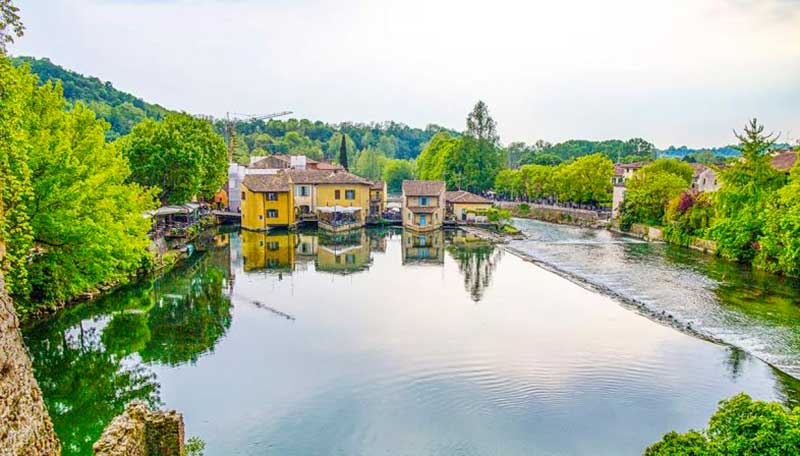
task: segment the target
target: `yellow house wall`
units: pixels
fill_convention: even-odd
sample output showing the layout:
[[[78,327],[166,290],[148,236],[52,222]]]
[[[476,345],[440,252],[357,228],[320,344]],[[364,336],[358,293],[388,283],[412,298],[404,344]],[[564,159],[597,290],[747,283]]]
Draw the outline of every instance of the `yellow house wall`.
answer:
[[[458,220],[462,220],[462,214],[466,214],[467,211],[473,210],[484,210],[488,209],[492,207],[492,203],[453,203],[453,214]]]
[[[316,207],[327,206],[360,207],[360,222],[364,224],[369,211],[369,186],[365,185],[329,184],[318,184],[316,194],[317,198]],[[351,200],[344,199],[346,190],[355,190],[355,199]],[[340,199],[335,199],[335,191],[340,190]]]
[[[242,185],[242,190],[244,198],[241,204],[242,218],[242,227],[249,230],[257,230],[261,231],[265,230],[271,226],[286,226],[295,222],[295,216],[291,192],[277,192],[277,201],[271,201],[267,199],[267,194],[263,192],[254,192]],[[267,217],[267,211],[275,208],[278,212],[278,217],[274,218]]]
[[[263,232],[247,231],[242,231],[242,245],[243,267],[244,271],[248,271],[262,269],[269,267],[276,268],[285,268],[292,269],[294,264],[295,254],[294,243],[296,234],[288,232],[273,234],[268,234]]]

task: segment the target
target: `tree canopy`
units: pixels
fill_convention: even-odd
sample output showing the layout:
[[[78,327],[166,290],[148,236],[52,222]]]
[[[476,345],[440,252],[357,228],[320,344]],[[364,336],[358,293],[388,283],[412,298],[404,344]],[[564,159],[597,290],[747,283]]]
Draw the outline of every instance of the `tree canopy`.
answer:
[[[186,114],[169,114],[161,121],[146,119],[135,127],[130,134],[118,140],[123,152],[129,161],[132,173],[131,178],[134,182],[158,189],[158,197],[163,203],[180,204],[190,201],[195,196],[209,198],[224,184],[227,173],[227,151],[221,137],[215,133],[208,121],[195,118]]]

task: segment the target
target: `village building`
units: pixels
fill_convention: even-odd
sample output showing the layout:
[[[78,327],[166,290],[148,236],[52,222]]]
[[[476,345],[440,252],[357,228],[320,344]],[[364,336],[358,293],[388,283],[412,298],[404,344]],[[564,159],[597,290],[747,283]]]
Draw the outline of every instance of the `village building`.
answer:
[[[241,193],[242,209],[242,227],[251,230],[265,230],[276,227],[294,227],[300,222],[318,222],[320,227],[333,231],[340,231],[362,227],[366,223],[369,210],[370,181],[345,171],[295,168],[283,168],[272,174],[247,174],[243,180]]]
[[[387,211],[387,191],[386,182],[382,181],[376,181],[371,184],[370,189],[370,204],[369,217],[379,219]]]
[[[612,177],[613,190],[612,188],[612,217],[616,218],[619,214],[619,211],[626,192],[626,181],[632,177],[635,172],[648,163],[644,162],[634,162],[632,163],[618,163],[614,165],[614,174]]]
[[[691,189],[696,192],[714,192],[720,188],[720,184],[718,181],[716,169],[700,163],[690,163],[694,171],[692,179]]]
[[[470,192],[459,190],[457,191],[449,191],[445,193],[446,215],[448,219],[453,219],[464,222],[474,222],[479,215],[493,206],[493,202],[488,199]]]
[[[241,249],[243,269],[245,272],[257,270],[263,270],[271,272],[292,272],[295,264],[295,250],[296,234],[292,232],[285,232],[271,233],[251,231],[242,231],[241,235],[242,245]]]
[[[441,181],[405,180],[402,184],[402,218],[404,227],[418,231],[427,231],[437,229],[442,226],[445,215],[445,183]]]

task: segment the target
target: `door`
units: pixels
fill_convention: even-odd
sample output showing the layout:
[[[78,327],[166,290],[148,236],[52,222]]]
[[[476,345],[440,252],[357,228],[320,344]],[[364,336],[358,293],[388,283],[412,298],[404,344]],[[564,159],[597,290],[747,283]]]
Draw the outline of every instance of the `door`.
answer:
[[[423,214],[421,216],[420,214],[419,225],[422,226],[426,226],[426,216],[427,215]]]

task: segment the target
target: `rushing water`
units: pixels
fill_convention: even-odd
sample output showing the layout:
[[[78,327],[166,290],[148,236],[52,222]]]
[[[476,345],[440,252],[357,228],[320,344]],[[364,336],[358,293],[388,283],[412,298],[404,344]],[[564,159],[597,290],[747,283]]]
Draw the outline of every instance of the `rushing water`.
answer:
[[[263,234],[249,232],[221,234],[212,239],[187,264],[160,279],[131,286],[105,298],[69,310],[25,333],[37,376],[66,455],[91,455],[91,446],[110,419],[134,398],[183,412],[189,436],[198,435],[207,442],[206,455],[481,455],[548,454],[636,455],[667,431],[703,426],[719,400],[743,390],[758,398],[797,403],[799,382],[742,351],[704,341],[653,322],[613,301],[486,243],[468,239],[457,233],[434,233],[419,237],[396,230],[367,230],[332,236],[312,232]],[[625,249],[628,245],[603,243],[606,249]],[[543,245],[526,247],[533,252],[550,251]],[[630,274],[649,274],[642,265]]]
[[[515,242],[511,247],[590,283],[603,286],[621,295],[638,301],[655,313],[666,313],[697,331],[741,348],[800,378],[800,282],[757,271],[691,250],[662,243],[650,243],[600,230],[588,229],[520,219],[514,222],[529,236],[527,240]]]

